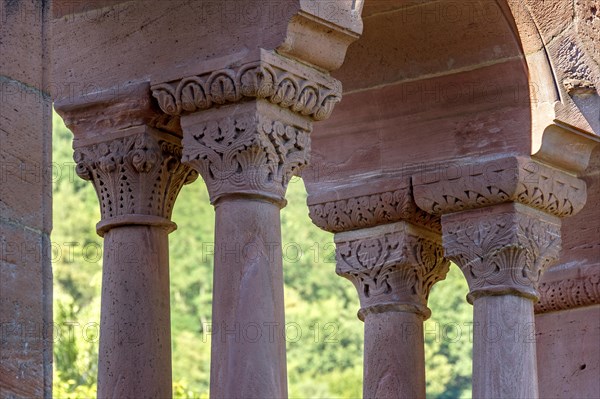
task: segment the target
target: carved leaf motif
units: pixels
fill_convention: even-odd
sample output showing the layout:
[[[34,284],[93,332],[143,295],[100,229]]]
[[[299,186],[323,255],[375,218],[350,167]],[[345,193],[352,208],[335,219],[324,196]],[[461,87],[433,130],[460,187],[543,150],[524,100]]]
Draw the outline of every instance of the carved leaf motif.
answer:
[[[233,78],[227,73],[223,72],[218,74],[210,80],[210,93],[212,101],[218,104],[224,104],[228,102],[234,102],[238,100],[237,93],[237,89],[236,84]]]
[[[136,138],[134,147],[130,153],[129,156],[135,169],[139,173],[149,173],[159,161],[159,156],[160,152],[157,145],[147,139],[147,136],[141,135]]]
[[[378,263],[380,257],[384,256],[382,243],[378,240],[368,240],[360,243],[357,252],[357,257],[361,266],[371,269]]]
[[[303,115],[309,115],[313,113],[319,101],[318,88],[310,86],[305,86],[302,90],[299,99],[297,103],[293,105],[292,110],[296,112],[299,112]]]
[[[195,180],[197,173],[181,163],[181,147],[175,144],[160,140],[150,134],[142,133],[106,142],[77,148],[74,155],[78,173],[82,178],[92,181],[99,197],[103,219],[130,214],[159,216],[169,218],[177,195],[182,186]]]
[[[74,155],[74,160],[76,163],[76,174],[82,179],[87,181],[92,180],[92,172],[89,166],[86,162],[85,156],[81,150],[75,150]]]
[[[314,119],[318,121],[324,120],[328,119],[331,115],[336,104],[340,102],[341,98],[338,96],[331,95],[327,96],[314,115]]]
[[[252,114],[243,114],[236,117],[210,121],[198,127],[192,137],[186,136],[184,143],[186,147],[186,161],[193,163],[204,177],[212,197],[214,199],[225,193],[246,192],[262,192],[283,198],[290,177],[308,163],[309,140],[309,132],[300,128]]]
[[[449,222],[444,225],[444,246],[448,258],[454,261],[460,266],[472,289],[493,286],[505,286],[519,288],[535,287],[543,270],[552,262],[557,259],[560,249],[560,231],[559,226],[525,215],[508,213],[494,216],[484,219],[469,219],[459,222]]]
[[[272,102],[279,105],[284,108],[288,108],[296,102],[299,88],[297,83],[290,77],[284,76],[279,83],[275,93],[271,99]]]
[[[180,91],[179,96],[181,100],[181,107],[184,111],[193,112],[199,109],[206,109],[210,107],[210,102],[205,90],[203,83],[199,78],[191,78],[183,81],[178,90]]]
[[[166,113],[172,115],[177,115],[181,113],[181,109],[176,100],[175,94],[172,89],[170,85],[161,85],[153,88],[153,97],[155,97],[161,109]]]
[[[441,245],[427,239],[402,232],[398,232],[368,239],[361,239],[337,243],[337,273],[351,280],[355,285],[360,295],[363,306],[379,303],[414,302],[418,305],[425,305],[431,288],[434,283],[444,278],[448,270],[449,262],[444,259]]]
[[[274,73],[265,67],[263,66],[258,66],[244,72],[241,77],[241,91],[242,95],[249,97],[266,98],[270,97],[275,93],[274,80]]]

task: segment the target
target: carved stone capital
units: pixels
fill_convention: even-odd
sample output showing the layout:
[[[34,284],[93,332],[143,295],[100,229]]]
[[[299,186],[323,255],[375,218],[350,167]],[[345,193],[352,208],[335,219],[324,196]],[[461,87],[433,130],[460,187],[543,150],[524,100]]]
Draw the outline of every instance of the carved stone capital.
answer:
[[[515,202],[534,208],[558,217],[572,216],[582,209],[586,201],[586,185],[584,181],[572,175],[527,158],[517,157],[510,157],[501,159],[457,164],[451,163],[435,171],[430,171],[413,176],[415,201],[420,208],[435,215],[440,215],[504,203]]]
[[[262,100],[207,111],[182,117],[182,127],[184,131],[184,161],[194,167],[205,179],[213,205],[221,197],[227,195],[241,195],[265,198],[281,204],[285,203],[284,199],[287,186],[292,176],[297,174],[309,162],[311,123],[292,113]]]
[[[428,319],[430,313],[426,303],[432,286],[438,281],[444,279],[448,271],[449,262],[444,259],[442,246],[437,235],[406,222],[400,222],[367,229],[335,234],[337,265],[337,273],[353,282],[357,289],[361,304],[359,317],[362,321],[369,312],[379,313],[393,311],[415,312]]]
[[[205,110],[227,104],[237,103],[251,99],[259,99],[267,101],[280,107],[317,121],[327,119],[333,111],[334,107],[341,99],[342,90],[340,82],[329,76],[314,69],[270,52],[262,51],[260,60],[239,66],[210,71],[182,79],[153,85],[152,92],[163,112],[169,115],[180,115]]]
[[[561,248],[560,219],[516,203],[496,206],[478,210],[450,214],[442,216],[443,241],[446,257],[454,262],[460,267],[468,282],[471,291],[468,298],[471,303],[477,296],[510,294],[524,296],[534,299],[538,297],[537,288],[540,276],[547,267],[558,259]]]
[[[170,219],[176,198],[183,185],[190,183],[197,178],[197,173],[189,167],[181,163],[182,150],[179,138],[168,133],[146,126],[137,126],[108,135],[87,139],[74,140],[74,158],[77,164],[77,173],[80,177],[93,183],[100,201],[102,220],[98,225],[98,232],[101,236],[109,229],[118,225],[136,224],[173,226]]]

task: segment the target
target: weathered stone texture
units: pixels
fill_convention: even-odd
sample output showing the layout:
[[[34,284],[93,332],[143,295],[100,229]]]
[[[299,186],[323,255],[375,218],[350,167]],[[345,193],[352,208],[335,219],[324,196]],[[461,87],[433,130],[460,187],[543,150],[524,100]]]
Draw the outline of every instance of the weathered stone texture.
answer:
[[[600,213],[598,207],[600,203],[600,149],[598,146],[592,155],[592,162],[597,165],[592,164],[588,169],[586,175],[582,177],[587,186],[587,201],[585,206],[580,213],[563,221],[562,236],[563,234],[563,250],[560,263],[562,265],[571,265],[600,264]]]
[[[540,391],[539,398],[591,398],[596,397],[600,391],[600,380],[597,376],[600,372],[600,319],[600,304],[594,306],[538,315],[535,320],[536,324],[537,358]]]
[[[473,69],[478,66],[517,56],[519,52],[519,45],[504,18],[502,12],[495,2],[485,0],[464,2],[448,1],[423,1],[401,2],[386,7],[386,1],[379,5],[375,1],[371,7],[367,1],[367,11],[379,9],[383,12],[364,17],[364,32],[360,40],[350,46],[345,63],[334,75],[344,83],[345,91],[350,92],[359,89],[406,80],[414,80],[426,76],[450,73],[464,69]]]
[[[50,246],[49,233],[51,229],[51,103],[44,91],[47,85],[47,29],[46,18],[50,2],[31,0],[5,0],[0,3],[0,398],[51,398],[52,372],[52,334],[47,329],[52,321],[52,281],[49,251]]]
[[[550,42],[564,30],[573,22],[574,12],[573,1],[541,0],[527,0],[522,3],[523,7],[519,9],[519,12],[525,12],[529,11],[535,19],[537,23],[537,28],[546,43]]]
[[[47,330],[51,322],[51,291],[52,279],[49,269],[49,235],[36,233],[22,227],[0,223],[0,398],[36,398],[49,397],[52,374],[52,344],[51,331]]]
[[[50,106],[49,99],[38,90],[27,86],[20,82],[0,78],[0,220],[6,220],[48,233],[51,229],[51,216],[48,212],[51,199],[50,182],[52,171],[51,157],[49,153],[50,148],[49,121]]]
[[[348,174],[385,173],[439,161],[440,168],[447,168],[449,159],[458,159],[476,155],[492,155],[500,152],[529,154],[531,143],[529,135],[531,123],[528,89],[524,66],[521,61],[509,61],[472,71],[375,88],[371,90],[346,94],[329,119],[316,125],[313,140],[312,162],[304,174],[310,191],[319,184],[344,179]]]
[[[540,299],[535,306],[536,313],[542,313],[581,307],[589,306],[600,302],[600,213],[597,208],[600,201],[600,146],[592,154],[591,163],[582,178],[587,186],[587,202],[583,209],[577,214],[562,221],[562,236],[563,246],[558,264],[550,268],[540,281]]]
[[[9,77],[33,87],[42,87],[43,71],[45,67],[43,60],[43,55],[46,50],[46,42],[42,39],[44,35],[44,20],[49,2],[45,2],[37,0],[3,0],[0,4],[0,76]]]
[[[264,2],[260,0],[246,1],[142,1],[107,4],[107,7],[63,16],[53,20],[53,78],[57,84],[71,84],[75,90],[74,97],[88,97],[97,90],[120,87],[126,81],[148,80],[162,82],[213,70],[224,65],[231,65],[255,58],[259,48],[274,49],[284,40],[289,19],[298,8],[297,1]],[[74,37],[81,51],[73,52],[71,47],[63,44],[72,42]],[[67,97],[70,93],[59,92],[53,93],[56,98]]]
[[[600,65],[600,46],[598,46],[598,41],[600,37],[600,1],[596,0],[575,0],[576,28],[579,36],[584,46],[591,56],[595,61],[597,65]]]

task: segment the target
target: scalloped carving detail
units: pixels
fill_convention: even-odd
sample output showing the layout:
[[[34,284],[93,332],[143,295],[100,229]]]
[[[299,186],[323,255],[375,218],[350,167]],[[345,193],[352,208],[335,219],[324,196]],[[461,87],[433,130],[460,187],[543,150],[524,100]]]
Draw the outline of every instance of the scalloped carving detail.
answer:
[[[170,115],[179,115],[208,109],[214,106],[237,102],[245,98],[255,98],[264,99],[283,108],[319,121],[329,118],[336,104],[341,101],[341,86],[339,82],[331,79],[331,85],[314,82],[294,73],[263,61],[247,64],[237,69],[228,68],[203,75],[188,77],[179,81],[164,83],[152,86],[152,94],[157,101],[162,111]]]

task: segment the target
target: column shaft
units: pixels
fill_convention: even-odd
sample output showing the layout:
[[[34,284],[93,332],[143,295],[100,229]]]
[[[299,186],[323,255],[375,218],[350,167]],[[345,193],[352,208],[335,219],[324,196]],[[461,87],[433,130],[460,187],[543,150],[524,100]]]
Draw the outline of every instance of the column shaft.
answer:
[[[290,178],[308,163],[311,122],[300,116],[263,100],[256,100],[183,116],[181,121],[184,132],[184,159],[204,177],[216,214],[211,379],[211,398],[287,398],[287,382],[285,353],[283,279],[281,245],[280,209],[285,205],[285,194]]]
[[[104,235],[104,256],[102,289],[98,386],[98,398],[170,398],[172,394],[169,286],[168,231],[165,227],[151,226],[133,226],[114,227]]]
[[[528,298],[510,295],[485,296],[475,299],[473,304],[474,310],[473,385],[473,398],[538,398],[536,351],[533,301]]]
[[[365,317],[364,336],[364,383],[363,395],[365,399],[378,398],[376,399],[425,398],[425,375],[424,352],[423,319],[420,315],[408,312],[388,312],[377,314],[370,314]]]
[[[211,365],[211,396],[217,398],[287,398],[287,384],[284,327],[283,275],[281,250],[280,207],[270,202],[245,198],[233,199],[225,197],[216,203],[216,230],[213,311],[213,327]]]

